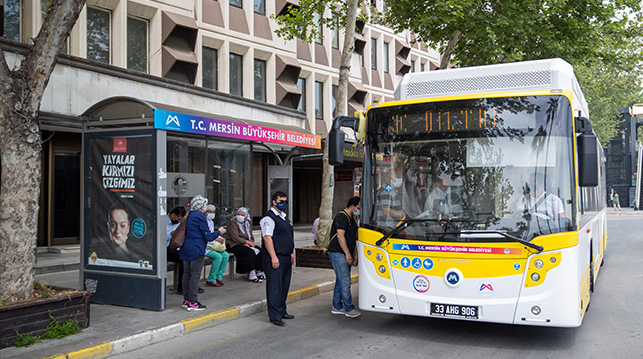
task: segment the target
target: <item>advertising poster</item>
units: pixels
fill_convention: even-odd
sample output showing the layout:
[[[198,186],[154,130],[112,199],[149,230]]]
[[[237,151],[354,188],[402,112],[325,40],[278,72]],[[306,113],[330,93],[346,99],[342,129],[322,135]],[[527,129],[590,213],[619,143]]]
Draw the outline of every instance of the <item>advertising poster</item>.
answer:
[[[134,269],[138,272],[154,273],[155,240],[154,208],[156,195],[154,186],[152,149],[154,148],[152,134],[86,137],[86,162],[87,170],[85,200],[85,223],[86,233],[85,244],[87,259],[87,266],[96,266],[114,269],[123,268]]]

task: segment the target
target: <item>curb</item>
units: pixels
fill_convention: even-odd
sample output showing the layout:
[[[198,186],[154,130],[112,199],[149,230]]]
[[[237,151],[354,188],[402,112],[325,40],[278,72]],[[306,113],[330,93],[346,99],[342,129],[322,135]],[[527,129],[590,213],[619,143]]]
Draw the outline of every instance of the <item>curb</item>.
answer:
[[[103,343],[68,353],[62,353],[47,357],[45,359],[71,359],[104,358],[114,355],[126,353],[146,346],[176,338],[191,332],[215,326],[233,320],[266,311],[266,299],[220,310],[184,320],[161,328],[153,329],[109,342]],[[334,280],[321,283],[288,292],[287,303],[291,303],[334,290]],[[352,284],[358,282],[358,273],[351,275]]]

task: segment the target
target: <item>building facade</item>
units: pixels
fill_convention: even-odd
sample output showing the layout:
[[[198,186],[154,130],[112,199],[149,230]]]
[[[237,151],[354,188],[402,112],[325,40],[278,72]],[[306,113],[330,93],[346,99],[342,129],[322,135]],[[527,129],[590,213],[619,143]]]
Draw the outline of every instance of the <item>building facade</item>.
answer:
[[[339,63],[344,34],[334,29],[322,28],[324,36],[309,44],[296,39],[287,41],[275,35],[276,24],[269,16],[286,12],[289,6],[297,6],[296,0],[227,0],[88,0],[60,56],[42,100],[40,119],[43,142],[43,177],[38,246],[79,243],[80,231],[82,134],[89,120],[103,120],[97,107],[114,99],[133,99],[140,102],[166,105],[183,113],[197,112],[210,118],[236,121],[325,137],[331,124],[337,91]],[[285,188],[291,193],[291,215],[295,223],[312,223],[316,217],[320,201],[321,175],[321,150],[289,145],[281,145],[249,139],[232,139],[203,135],[178,135],[168,132],[168,171],[194,175],[196,183],[205,182],[197,190],[219,206],[222,215],[230,215],[240,206],[249,207],[254,217],[259,217],[268,209],[270,190]],[[392,100],[395,86],[406,72],[434,70],[439,62],[439,53],[415,41],[411,33],[397,34],[385,26],[358,24],[349,80],[347,113],[365,109],[369,103]],[[31,39],[36,36],[47,11],[48,0],[4,0],[3,37],[0,41],[10,67],[17,66]],[[355,176],[359,176],[359,158],[340,169],[344,181],[337,181],[338,206],[354,193]],[[168,206],[188,204],[187,194],[175,193],[176,197],[168,196]],[[372,5],[385,11],[384,1],[373,0]],[[118,120],[118,113],[104,114],[112,120]]]

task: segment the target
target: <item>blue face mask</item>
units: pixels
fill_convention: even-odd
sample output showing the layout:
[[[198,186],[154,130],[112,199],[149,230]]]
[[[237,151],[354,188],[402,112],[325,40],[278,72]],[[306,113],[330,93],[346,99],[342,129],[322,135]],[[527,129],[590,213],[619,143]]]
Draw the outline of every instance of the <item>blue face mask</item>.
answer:
[[[287,201],[282,201],[284,202],[277,202],[276,204],[276,208],[281,211],[285,211],[287,207]]]
[[[359,216],[361,212],[360,209],[357,209],[353,212],[354,216]]]

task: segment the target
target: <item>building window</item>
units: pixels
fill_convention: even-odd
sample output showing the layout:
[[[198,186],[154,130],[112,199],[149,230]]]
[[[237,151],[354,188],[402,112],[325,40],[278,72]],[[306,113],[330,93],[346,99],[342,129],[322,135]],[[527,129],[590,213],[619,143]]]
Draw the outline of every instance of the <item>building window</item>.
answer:
[[[377,70],[377,39],[373,38],[371,38],[371,67],[373,70]]]
[[[336,116],[336,111],[338,95],[338,86],[336,85],[332,85],[332,110],[333,116]]]
[[[255,59],[254,62],[254,99],[257,101],[266,102],[266,61]]]
[[[242,0],[230,0],[229,3],[232,7],[233,6],[237,7],[242,8]]]
[[[297,82],[297,86],[301,92],[301,95],[299,103],[297,109],[301,111],[306,111],[306,80],[303,78],[299,78]]]
[[[385,42],[383,44],[383,61],[384,71],[385,73],[389,73],[389,43]]]
[[[321,17],[319,14],[315,14],[314,17],[314,22],[316,25],[318,29],[318,33],[315,38],[315,43],[324,45],[323,44],[323,26],[321,21]]]
[[[319,120],[323,120],[323,83],[316,80],[315,85],[315,118]]]
[[[218,51],[215,49],[207,47],[202,47],[202,86],[209,89],[218,90]]]
[[[9,39],[15,41],[20,41],[20,34],[21,12],[20,0],[4,0],[4,36]]]
[[[131,17],[127,17],[127,68],[131,70],[147,73],[148,71],[148,21]]]
[[[265,15],[265,0],[254,0],[254,12],[261,15]]]
[[[411,72],[415,72],[415,61],[413,60],[411,60],[410,71]]]
[[[424,72],[425,70],[425,65],[426,64],[422,63],[420,65],[420,72]]]
[[[235,95],[242,96],[243,89],[242,86],[242,70],[243,56],[238,54],[230,53],[229,58],[230,70],[229,77],[230,87],[229,92],[231,95]]]
[[[87,7],[87,59],[97,61],[104,63],[110,63],[111,58],[110,53],[111,41],[110,36],[111,12],[91,7]]]
[[[339,29],[336,27],[335,27],[332,32],[332,47],[335,49],[339,49]]]

